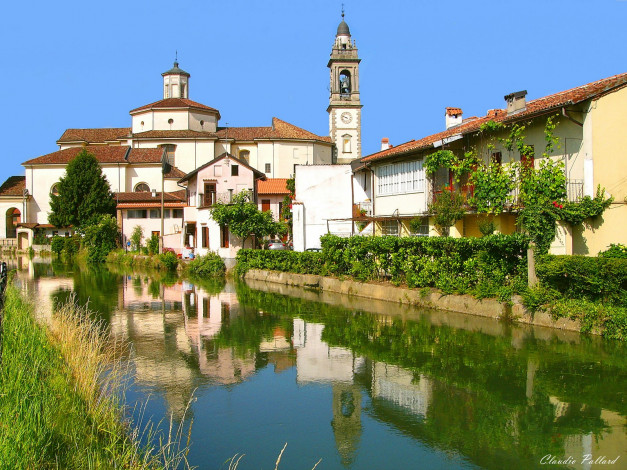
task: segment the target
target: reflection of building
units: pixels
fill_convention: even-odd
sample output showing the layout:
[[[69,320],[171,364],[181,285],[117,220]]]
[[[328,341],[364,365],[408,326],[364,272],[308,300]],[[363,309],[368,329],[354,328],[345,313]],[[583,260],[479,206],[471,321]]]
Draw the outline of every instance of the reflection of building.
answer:
[[[294,322],[294,346],[297,350],[297,381],[301,383],[314,382],[353,383],[355,368],[360,366],[363,361],[355,357],[349,349],[329,346],[326,342],[322,341],[321,336],[325,325],[314,323],[309,323],[297,318]]]
[[[585,416],[590,420],[599,419],[607,428],[595,436],[592,432],[584,434],[568,434],[564,440],[564,456],[572,456],[575,461],[571,468],[586,470],[593,468],[601,468],[614,465],[592,465],[591,462],[600,457],[604,457],[609,460],[613,460],[619,455],[618,464],[627,454],[627,441],[624,433],[611,431],[618,429],[624,429],[627,424],[627,418],[615,412],[598,408],[592,408],[586,405],[566,403],[555,397],[550,397],[550,402],[555,406],[555,422],[568,421],[571,414]],[[620,464],[617,468],[622,468]]]
[[[431,400],[433,382],[424,375],[420,375],[418,380],[415,379],[414,373],[406,369],[381,362],[374,362],[372,369],[372,397],[385,399],[401,407],[415,415],[425,417]]]
[[[333,418],[331,424],[334,433],[336,444],[342,463],[347,466],[352,463],[356,454],[362,432],[361,417],[361,387],[355,383],[355,376],[364,366],[364,358],[356,357],[348,348],[332,347],[322,340],[322,333],[324,325],[316,323],[308,323],[301,319],[295,317],[294,324],[293,344],[297,351],[297,382],[302,383],[317,383],[324,382],[332,384],[332,406]]]

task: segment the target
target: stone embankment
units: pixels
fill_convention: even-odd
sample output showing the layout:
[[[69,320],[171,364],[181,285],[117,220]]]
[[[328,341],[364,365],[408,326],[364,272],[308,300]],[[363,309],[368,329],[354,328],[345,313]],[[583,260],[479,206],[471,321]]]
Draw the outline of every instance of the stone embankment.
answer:
[[[579,321],[562,318],[554,319],[548,314],[544,312],[530,313],[522,304],[521,300],[518,296],[514,296],[511,303],[502,302],[495,299],[477,299],[469,295],[443,294],[436,289],[412,289],[405,287],[398,287],[388,283],[366,283],[321,276],[251,269],[245,275],[245,280],[262,281],[278,284],[319,290],[323,292],[332,292],[365,298],[436,309],[496,319],[504,319],[519,323],[579,332],[582,328]],[[599,330],[592,333],[599,334]]]

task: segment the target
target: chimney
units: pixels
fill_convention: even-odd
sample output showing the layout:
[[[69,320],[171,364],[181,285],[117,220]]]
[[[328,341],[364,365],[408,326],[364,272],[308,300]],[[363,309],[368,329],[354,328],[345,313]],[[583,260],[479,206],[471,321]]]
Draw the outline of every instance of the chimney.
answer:
[[[499,109],[491,109],[487,111],[487,117],[492,118],[497,118],[497,117],[505,115],[505,110]]]
[[[152,189],[151,194],[152,192],[152,196],[153,198],[156,197],[156,189]]]
[[[447,107],[446,110],[445,119],[446,129],[462,124],[462,112],[461,108]]]
[[[389,143],[389,138],[385,137],[381,139],[381,151],[391,148],[391,146]]]
[[[526,109],[526,98],[527,90],[516,92],[506,95],[504,98],[507,104],[507,113],[508,115],[523,111]]]

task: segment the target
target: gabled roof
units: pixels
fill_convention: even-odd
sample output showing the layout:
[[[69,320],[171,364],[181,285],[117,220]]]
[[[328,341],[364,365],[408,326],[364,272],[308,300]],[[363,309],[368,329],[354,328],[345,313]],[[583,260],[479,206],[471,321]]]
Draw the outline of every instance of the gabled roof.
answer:
[[[524,110],[507,116],[507,110],[501,109],[490,110],[486,116],[466,119],[460,125],[452,127],[445,131],[415,140],[363,157],[361,162],[370,162],[408,153],[414,151],[427,148],[439,141],[451,136],[469,134],[479,131],[482,124],[489,121],[508,123],[530,118],[547,113],[565,106],[577,104],[590,99],[597,99],[607,93],[627,86],[627,72],[584,85],[527,102]]]
[[[266,180],[262,180],[258,182],[257,189],[257,193],[260,195],[287,195],[291,193],[287,188],[287,178],[267,178]]]
[[[103,143],[117,140],[128,136],[131,131],[131,128],[91,128],[89,129],[66,129],[62,136],[57,141],[57,143],[72,142]]]
[[[26,161],[21,165],[67,164],[83,150],[85,150],[94,155],[98,162],[102,164],[109,163],[161,163],[164,148],[131,148],[127,146],[85,146],[83,147],[73,147],[61,150]]]
[[[0,196],[17,196],[22,197],[24,193],[23,192],[25,188],[25,176],[10,176],[0,187]]]
[[[216,112],[220,118],[219,110],[185,98],[166,98],[134,109],[130,111],[130,115],[142,111],[152,109],[170,109],[174,108],[193,109],[199,109],[197,110]]]
[[[331,138],[327,136],[320,136],[277,118],[273,117],[271,127],[238,127],[218,128],[217,136],[221,138],[227,138],[242,141],[266,140],[270,139],[297,140],[313,140],[327,143],[331,143]]]
[[[252,167],[242,160],[237,158],[230,154],[225,152],[219,156],[208,162],[202,165],[189,173],[179,180],[179,184],[180,183],[187,181],[190,179],[200,171],[209,166],[227,157],[231,160],[244,167],[250,169],[257,178],[265,178],[265,174]]]

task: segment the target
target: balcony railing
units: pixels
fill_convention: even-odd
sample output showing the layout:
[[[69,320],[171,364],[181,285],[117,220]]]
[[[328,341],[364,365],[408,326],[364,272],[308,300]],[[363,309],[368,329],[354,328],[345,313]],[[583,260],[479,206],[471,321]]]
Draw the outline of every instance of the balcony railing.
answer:
[[[225,192],[209,193],[205,194],[201,193],[197,194],[196,207],[199,208],[205,208],[212,207],[215,203],[220,202],[225,204],[229,204],[233,202],[233,198],[235,195],[234,191]],[[249,201],[256,203],[253,192],[249,190]]]
[[[567,197],[569,202],[576,202],[580,201],[583,197],[583,180],[567,180]]]

